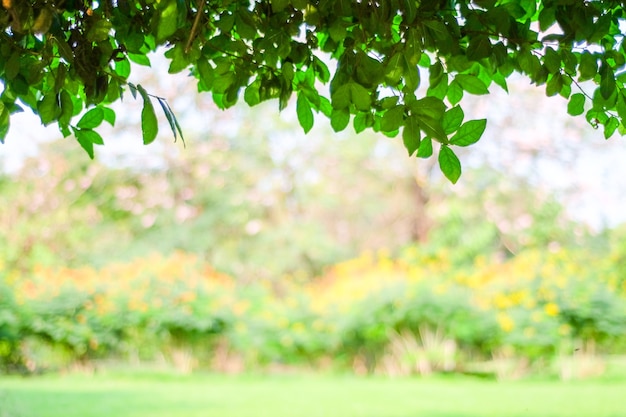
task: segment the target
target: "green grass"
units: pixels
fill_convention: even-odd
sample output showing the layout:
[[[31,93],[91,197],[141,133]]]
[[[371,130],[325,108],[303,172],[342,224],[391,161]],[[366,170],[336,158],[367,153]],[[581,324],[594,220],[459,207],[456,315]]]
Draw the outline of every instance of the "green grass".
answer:
[[[568,383],[545,381],[498,382],[463,378],[393,379],[332,376],[239,376],[235,377],[208,375],[188,376],[145,374],[144,375],[52,376],[26,378],[0,377],[0,417],[259,417],[414,417],[418,416],[441,417],[620,417],[626,416],[626,381],[588,381]]]

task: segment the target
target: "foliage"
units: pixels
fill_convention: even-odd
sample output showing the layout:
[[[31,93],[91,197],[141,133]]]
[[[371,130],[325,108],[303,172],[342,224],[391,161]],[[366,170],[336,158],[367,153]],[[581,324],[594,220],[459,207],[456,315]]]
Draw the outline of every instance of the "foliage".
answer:
[[[131,64],[150,65],[149,53],[160,49],[170,61],[170,74],[188,70],[198,81],[198,91],[209,92],[220,109],[231,107],[242,97],[250,106],[276,98],[282,111],[295,93],[297,118],[306,132],[315,124],[314,112],[326,115],[335,131],[344,130],[351,121],[357,133],[369,128],[389,136],[401,135],[409,154],[428,158],[434,153],[433,142],[438,143],[438,162],[445,175],[455,183],[462,171],[455,149],[477,143],[485,129],[486,119],[465,121],[460,103],[465,94],[486,95],[493,84],[507,90],[507,80],[514,72],[525,74],[533,84],[544,85],[548,96],[560,95],[569,100],[568,112],[573,115],[584,115],[593,127],[603,126],[605,138],[625,130],[626,104],[623,69],[625,60],[621,29],[625,11],[621,2],[454,0],[441,1],[385,0],[379,2],[359,1],[186,1],[179,0],[139,1],[4,1],[0,10],[0,77],[4,87],[0,102],[0,140],[9,130],[10,115],[28,106],[39,115],[43,124],[57,123],[64,136],[73,135],[91,157],[104,138],[96,131],[103,122],[114,124],[116,118],[110,104],[121,99],[125,90],[143,101],[142,122],[143,143],[151,143],[156,137],[158,128],[154,102],[159,104],[175,136],[183,135],[167,101],[130,82]],[[580,84],[589,81],[594,84],[590,93],[583,90]],[[336,63],[335,71],[329,70],[329,62]],[[320,84],[329,84],[328,95]]]
[[[219,274],[193,256],[178,252],[166,258],[155,256],[99,269],[39,268],[32,275],[13,279],[6,285],[16,293],[15,321],[9,322],[11,331],[30,343],[20,351],[23,360],[40,369],[60,365],[36,354],[42,342],[69,353],[74,360],[85,361],[105,357],[152,359],[160,352],[175,363],[181,350],[198,359],[198,366],[226,369],[235,360],[238,370],[268,365],[349,366],[358,372],[425,373],[440,371],[472,371],[479,363],[488,363],[493,357],[528,361],[528,366],[544,373],[558,373],[558,358],[571,356],[577,348],[588,354],[617,352],[626,342],[626,279],[609,256],[564,249],[554,252],[527,250],[504,262],[478,257],[471,266],[455,266],[445,251],[434,255],[411,246],[398,258],[385,253],[369,254],[334,266],[318,279],[305,285],[296,279],[282,281],[280,286],[264,281],[242,286],[226,275]],[[501,376],[511,376],[504,371],[496,371]]]

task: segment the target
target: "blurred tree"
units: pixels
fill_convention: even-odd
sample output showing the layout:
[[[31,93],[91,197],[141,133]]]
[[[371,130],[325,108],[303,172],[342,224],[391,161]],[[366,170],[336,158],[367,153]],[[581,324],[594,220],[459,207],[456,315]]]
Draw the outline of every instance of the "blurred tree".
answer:
[[[550,189],[538,187],[529,183],[526,177],[511,175],[503,177],[499,171],[488,167],[483,167],[469,172],[463,187],[453,190],[443,188],[440,192],[431,192],[435,197],[431,200],[428,209],[437,230],[431,237],[428,244],[436,250],[446,250],[456,262],[472,262],[479,256],[496,256],[502,258],[510,257],[527,248],[536,248],[547,251],[554,251],[565,246],[570,248],[589,243],[593,234],[588,225],[572,220],[555,194]]]

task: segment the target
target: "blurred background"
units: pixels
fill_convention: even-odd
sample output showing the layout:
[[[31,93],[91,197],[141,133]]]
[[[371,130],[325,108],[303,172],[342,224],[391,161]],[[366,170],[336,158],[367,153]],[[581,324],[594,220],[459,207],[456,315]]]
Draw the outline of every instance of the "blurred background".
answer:
[[[165,369],[181,375],[196,372],[253,373],[335,372],[362,375],[402,376],[444,374],[475,375],[499,381],[538,377],[561,381],[626,376],[626,169],[624,144],[618,136],[607,141],[581,118],[569,118],[563,98],[545,98],[543,90],[520,80],[511,81],[510,96],[494,89],[489,96],[464,100],[467,118],[489,118],[487,131],[479,143],[460,153],[464,172],[457,185],[451,185],[440,172],[435,159],[408,158],[400,140],[370,133],[334,133],[322,117],[307,136],[296,123],[295,102],[280,114],[274,101],[249,109],[244,103],[223,113],[215,108],[209,96],[197,94],[193,80],[139,67],[133,81],[169,101],[186,135],[175,143],[163,116],[159,139],[150,147],[141,146],[140,103],[129,95],[117,108],[117,126],[101,131],[106,143],[92,162],[72,138],[60,139],[54,128],[43,128],[32,114],[17,115],[0,154],[0,373],[33,375],[72,371],[94,373],[117,369]]]

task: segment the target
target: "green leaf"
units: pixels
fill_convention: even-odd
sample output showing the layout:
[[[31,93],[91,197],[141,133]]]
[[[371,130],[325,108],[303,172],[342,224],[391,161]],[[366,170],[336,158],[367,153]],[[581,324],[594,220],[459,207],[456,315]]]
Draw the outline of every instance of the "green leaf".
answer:
[[[401,78],[404,73],[405,60],[403,55],[399,52],[390,58],[386,65],[385,70],[385,80],[389,85],[394,86],[398,84]]]
[[[351,91],[350,82],[342,85],[331,93],[331,99],[333,108],[338,110],[343,109],[349,107],[351,100]]]
[[[59,125],[67,127],[70,123],[71,119],[74,114],[74,105],[71,97],[66,90],[61,90],[59,95],[60,99],[61,112],[59,116],[58,121]]]
[[[546,95],[549,97],[554,96],[560,93],[563,87],[563,79],[561,73],[556,73],[551,75],[546,85]]]
[[[42,100],[37,103],[37,112],[39,115],[43,125],[47,125],[56,120],[59,115],[61,111],[59,104],[59,97],[54,93],[47,93]]]
[[[468,146],[475,143],[479,140],[483,133],[486,127],[487,119],[480,119],[478,120],[471,120],[461,125],[456,134],[450,139],[450,143],[459,146]]]
[[[151,63],[149,58],[145,55],[141,54],[128,53],[127,55],[129,60],[139,65],[150,67],[151,67]]]
[[[584,113],[585,96],[581,93],[576,93],[571,96],[568,105],[567,110],[568,114],[573,116],[577,116]]]
[[[333,110],[332,106],[330,102],[326,97],[320,96],[320,102],[319,111],[321,111],[326,117],[330,118]]]
[[[313,56],[313,68],[318,79],[323,83],[327,83],[330,79],[330,72],[328,68],[325,63],[316,56]]]
[[[384,132],[392,132],[398,129],[403,125],[404,121],[404,115],[405,107],[402,105],[398,105],[390,109],[385,112],[381,120],[381,124],[380,129]]]
[[[136,98],[137,92],[137,88],[134,84],[130,83],[127,84],[132,95],[135,100]]]
[[[555,50],[550,47],[547,47],[544,54],[544,64],[546,68],[550,73],[554,74],[560,71],[561,65],[561,57]]]
[[[363,132],[366,128],[371,126],[371,122],[373,119],[371,113],[367,112],[360,112],[355,115],[353,121],[353,125],[354,129],[357,134]]]
[[[106,107],[102,107],[104,118],[104,120],[110,124],[112,126],[116,125],[115,124],[116,118],[116,114],[114,110],[110,108]]]
[[[87,135],[85,135],[84,131],[79,129],[73,129],[76,138],[80,145],[87,153],[90,159],[94,159],[94,144]]]
[[[253,106],[258,104],[261,102],[260,97],[260,88],[262,84],[260,79],[257,79],[253,82],[245,89],[244,94],[244,100],[249,106]]]
[[[605,139],[608,139],[613,135],[620,124],[619,120],[615,117],[610,117],[609,119],[604,126],[604,135]]]
[[[99,19],[92,23],[87,33],[86,38],[91,42],[100,42],[108,40],[111,30],[113,26],[111,22],[105,19]]]
[[[19,52],[15,51],[9,58],[6,62],[4,68],[5,76],[8,80],[12,80],[19,74],[20,70],[20,56]]]
[[[477,77],[473,75],[465,74],[456,74],[455,79],[464,90],[471,94],[478,95],[484,95],[489,93],[488,89],[484,82]]]
[[[125,59],[115,62],[115,71],[118,76],[122,78],[127,79],[130,74],[131,68],[130,63],[128,59]]]
[[[613,70],[607,65],[603,65],[600,70],[601,75],[600,88],[600,92],[602,96],[607,101],[616,90],[615,78]]]
[[[91,129],[79,129],[75,131],[75,132],[77,136],[83,138],[84,140],[88,140],[97,145],[101,145],[105,144],[100,134],[95,131]]]
[[[289,4],[289,0],[271,0],[271,4],[272,12],[275,13],[279,13],[283,11]]]
[[[335,132],[343,131],[347,126],[349,124],[350,116],[348,109],[333,109],[330,118],[331,126]]]
[[[621,119],[623,124],[626,123],[626,98],[623,93],[619,94],[617,98],[616,109],[618,113],[619,118]]]
[[[470,39],[469,45],[467,49],[467,58],[473,61],[477,61],[487,57],[491,55],[492,45],[490,40],[487,35],[478,35]]]
[[[178,6],[176,0],[168,0],[164,1],[161,1],[161,9],[157,15],[156,26],[156,34],[157,42],[161,42],[173,34],[178,28],[177,22],[178,18]]]
[[[144,145],[147,145],[153,142],[156,138],[158,131],[158,124],[153,105],[147,92],[141,85],[137,85],[137,89],[143,100],[143,107],[141,116],[143,141]]]
[[[103,109],[99,107],[95,107],[90,110],[83,115],[77,124],[77,127],[81,129],[91,129],[96,127],[100,125],[104,118],[104,113]]]
[[[297,95],[296,110],[298,119],[300,124],[304,130],[305,133],[307,133],[312,129],[314,122],[314,118],[310,103],[302,92]]]
[[[429,158],[433,153],[432,139],[429,137],[425,137],[427,138],[422,139],[419,146],[418,151],[416,156],[422,158]]]
[[[0,100],[0,143],[4,143],[5,139],[10,127],[10,115],[9,110]]]
[[[414,116],[410,116],[405,120],[402,135],[404,145],[408,152],[409,156],[411,156],[417,151],[420,146],[421,140],[421,136],[418,117]]]
[[[441,170],[444,174],[452,183],[456,183],[460,177],[461,173],[461,165],[459,160],[455,153],[447,146],[443,145],[440,150],[438,158],[439,165]]]
[[[420,126],[422,130],[429,136],[434,138],[442,143],[447,143],[448,139],[446,134],[441,124],[442,122],[441,118],[436,118],[429,115],[416,113],[415,115],[418,117]]]
[[[165,115],[168,122],[170,126],[170,128],[174,136],[174,139],[176,142],[177,138],[177,125],[174,114],[171,111],[167,103],[164,99],[160,98],[157,99],[157,100]]]
[[[463,90],[459,83],[454,80],[448,85],[447,97],[450,104],[455,105],[459,103],[463,97]]]
[[[442,123],[442,127],[446,134],[450,134],[457,130],[461,125],[464,118],[464,112],[460,106],[455,106],[447,111],[444,115]]]
[[[579,81],[590,80],[594,78],[597,73],[598,69],[598,64],[597,59],[594,55],[587,51],[585,51],[580,55],[579,74],[580,72]]]
[[[371,100],[370,95],[368,90],[361,85],[357,83],[349,83],[350,87],[350,99],[352,103],[358,110],[363,111],[367,111],[371,109]]]

